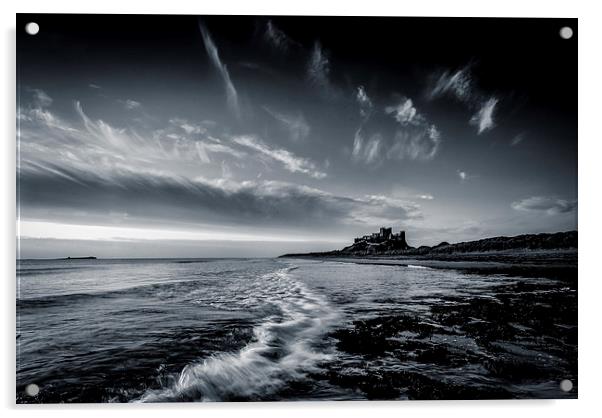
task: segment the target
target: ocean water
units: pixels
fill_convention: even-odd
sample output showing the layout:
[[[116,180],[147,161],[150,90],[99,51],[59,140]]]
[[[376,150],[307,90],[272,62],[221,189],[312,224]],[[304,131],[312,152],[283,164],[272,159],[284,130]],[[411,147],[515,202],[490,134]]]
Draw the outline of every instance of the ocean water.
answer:
[[[24,260],[17,263],[17,402],[124,402],[427,399],[548,398],[577,397],[576,287],[551,279],[489,276],[415,266],[361,265],[330,261],[274,259],[175,259],[125,260]],[[568,393],[560,391],[558,382],[569,378],[575,387]],[[37,396],[27,396],[25,386],[35,383],[41,389]]]

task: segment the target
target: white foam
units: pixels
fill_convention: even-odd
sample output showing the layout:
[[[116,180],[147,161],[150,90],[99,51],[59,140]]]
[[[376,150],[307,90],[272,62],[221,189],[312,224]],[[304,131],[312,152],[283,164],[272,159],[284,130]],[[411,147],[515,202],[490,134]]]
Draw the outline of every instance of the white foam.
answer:
[[[171,386],[158,390],[147,391],[139,401],[148,402],[182,401],[187,400],[216,401],[226,399],[255,399],[275,392],[284,386],[287,381],[303,378],[306,373],[314,370],[320,363],[329,359],[331,354],[316,351],[312,346],[328,329],[334,322],[338,315],[325,298],[312,293],[302,284],[292,279],[288,274],[291,268],[287,268],[261,277],[256,289],[265,291],[264,295],[268,302],[277,306],[282,313],[269,317],[261,324],[254,329],[254,341],[236,353],[226,353],[213,356],[201,362],[188,365],[184,368]],[[252,299],[257,299],[259,295],[253,295]]]

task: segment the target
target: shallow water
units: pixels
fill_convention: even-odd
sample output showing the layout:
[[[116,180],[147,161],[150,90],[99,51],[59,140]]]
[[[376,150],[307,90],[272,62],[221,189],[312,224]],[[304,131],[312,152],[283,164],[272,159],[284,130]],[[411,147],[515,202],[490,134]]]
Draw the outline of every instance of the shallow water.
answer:
[[[576,397],[576,292],[571,286],[551,280],[469,275],[452,270],[279,259],[227,259],[171,260],[88,260],[20,261],[18,266],[17,333],[17,402],[151,402],[241,400],[518,398]],[[37,397],[27,397],[23,387],[33,382],[42,389]],[[575,385],[571,393],[560,392],[558,383],[568,377]]]

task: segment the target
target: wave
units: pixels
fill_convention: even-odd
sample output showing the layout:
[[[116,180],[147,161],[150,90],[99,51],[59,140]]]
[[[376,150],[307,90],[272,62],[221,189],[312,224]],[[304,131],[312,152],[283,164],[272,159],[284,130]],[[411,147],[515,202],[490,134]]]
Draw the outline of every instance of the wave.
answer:
[[[150,296],[157,295],[165,295],[174,294],[178,292],[189,292],[194,289],[198,289],[198,283],[210,280],[215,280],[225,277],[229,277],[240,272],[237,270],[223,270],[214,272],[202,272],[190,273],[188,277],[182,278],[176,278],[166,281],[125,285],[112,289],[101,289],[87,292],[85,291],[69,293],[62,293],[32,297],[21,298],[17,297],[16,302],[18,308],[23,309],[42,307],[59,306],[68,306],[73,303],[83,302],[97,298],[110,298],[128,295],[144,296],[145,294]]]
[[[17,277],[28,276],[32,276],[54,274],[69,272],[76,270],[81,270],[87,267],[79,266],[57,267],[42,267],[44,268],[36,267],[24,267],[18,266],[16,270]]]
[[[322,362],[330,360],[332,355],[315,349],[314,345],[336,320],[339,315],[324,297],[312,293],[302,284],[291,278],[289,272],[294,268],[289,267],[260,276],[253,292],[261,292],[266,302],[277,307],[280,313],[268,317],[259,325],[253,329],[254,337],[253,341],[236,353],[224,353],[215,355],[200,362],[187,365],[175,378],[170,386],[157,390],[148,390],[137,402],[194,401],[258,400],[275,394],[290,381],[301,379],[309,372],[316,370]]]

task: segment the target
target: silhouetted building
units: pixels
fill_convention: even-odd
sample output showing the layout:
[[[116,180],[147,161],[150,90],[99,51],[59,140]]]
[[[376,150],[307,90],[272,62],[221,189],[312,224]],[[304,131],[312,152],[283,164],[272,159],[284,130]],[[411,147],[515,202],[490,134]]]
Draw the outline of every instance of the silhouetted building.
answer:
[[[401,231],[398,233],[392,233],[392,228],[381,227],[379,232],[376,232],[369,235],[365,235],[354,239],[354,243],[365,242],[371,244],[378,244],[386,242],[393,242],[395,245],[395,247],[405,248],[409,247],[406,241],[405,231]]]
[[[380,229],[380,234],[379,234],[381,239],[386,240],[390,239],[392,234],[392,228],[388,228],[382,227]]]

